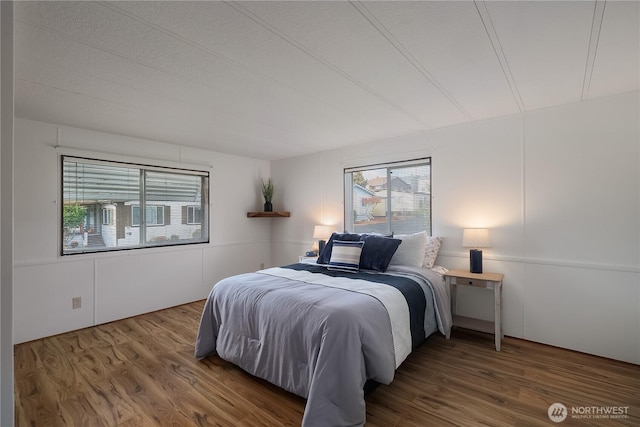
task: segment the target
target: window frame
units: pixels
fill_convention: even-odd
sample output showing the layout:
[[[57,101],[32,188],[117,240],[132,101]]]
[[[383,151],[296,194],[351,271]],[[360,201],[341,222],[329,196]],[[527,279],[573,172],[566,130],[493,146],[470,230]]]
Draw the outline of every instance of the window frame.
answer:
[[[344,214],[343,212],[344,230],[355,233],[354,228],[355,221],[354,214],[353,191],[353,174],[357,172],[362,172],[370,170],[383,169],[387,169],[387,182],[391,182],[391,170],[414,166],[429,165],[429,195],[428,199],[429,213],[427,220],[427,229],[422,231],[427,231],[428,235],[432,235],[433,231],[433,214],[432,210],[433,204],[432,192],[433,184],[433,162],[431,157],[420,158],[371,164],[361,166],[347,167],[343,168],[343,179],[344,183],[343,196]],[[392,185],[387,185],[387,205],[385,206],[387,227],[386,233],[396,232],[392,229],[392,219],[393,213],[391,207],[392,199],[391,195],[392,191]]]
[[[211,240],[210,236],[211,224],[210,208],[211,174],[203,165],[187,165],[192,168],[172,166],[177,163],[159,160],[157,165],[152,161],[137,158],[133,161],[119,160],[122,156],[111,154],[87,152],[60,147],[58,151],[58,192],[59,196],[58,223],[59,231],[58,256],[62,257],[116,252],[154,248],[209,244]],[[154,203],[146,205],[143,180],[142,176],[149,172],[155,172],[185,176],[189,175],[200,177],[198,200],[202,201],[200,205],[194,204],[192,200],[188,205],[195,205],[201,208],[201,223],[193,225],[200,225],[200,237],[176,239],[172,238],[160,241],[146,241],[146,231],[141,233],[137,243],[132,245],[89,248],[85,246],[82,250],[74,250],[74,246],[66,246],[64,214],[67,198],[65,193],[69,190],[65,185],[65,162],[81,164],[100,165],[127,168],[137,170],[141,176],[141,184],[138,190],[138,197],[136,205],[152,206],[163,209],[162,214],[163,224],[145,224],[145,228],[168,226],[168,216],[170,206]],[[103,215],[101,211],[98,224],[102,226],[115,226],[115,220],[120,218],[120,214],[107,208],[110,224],[102,224]],[[100,207],[98,202],[92,204],[80,203],[88,211],[86,205]],[[90,218],[86,217],[83,223],[87,224]],[[131,223],[124,227],[133,227]],[[131,219],[133,223],[133,215],[131,210]],[[135,227],[140,228],[140,224]]]

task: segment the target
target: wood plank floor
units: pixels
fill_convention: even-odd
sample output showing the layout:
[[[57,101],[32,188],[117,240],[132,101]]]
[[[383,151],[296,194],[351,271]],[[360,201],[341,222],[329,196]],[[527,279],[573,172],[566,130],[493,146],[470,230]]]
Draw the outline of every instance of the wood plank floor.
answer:
[[[17,426],[221,426],[298,426],[301,422],[305,401],[257,378],[214,356],[199,362],[192,356],[195,335],[203,305],[201,301],[99,326],[63,334],[15,346],[15,389]],[[435,334],[404,362],[391,386],[381,386],[367,398],[367,426],[553,426],[546,413],[550,404],[560,402],[572,411],[572,407],[627,407],[627,418],[569,418],[557,425],[640,426],[640,366],[633,365],[510,338],[504,340],[501,353],[493,350],[493,336],[455,329],[451,341]]]

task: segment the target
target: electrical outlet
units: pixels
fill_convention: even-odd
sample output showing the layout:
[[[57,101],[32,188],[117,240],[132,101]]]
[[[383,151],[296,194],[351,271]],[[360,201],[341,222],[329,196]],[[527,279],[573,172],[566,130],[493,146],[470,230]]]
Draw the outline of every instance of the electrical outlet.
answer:
[[[76,297],[72,298],[72,308],[75,309],[80,309],[82,304],[82,302],[81,297]]]

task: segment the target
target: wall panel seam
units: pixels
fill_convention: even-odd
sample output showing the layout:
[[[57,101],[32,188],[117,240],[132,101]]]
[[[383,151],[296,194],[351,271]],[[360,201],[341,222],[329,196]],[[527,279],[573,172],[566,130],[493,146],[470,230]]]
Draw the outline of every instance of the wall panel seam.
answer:
[[[616,271],[623,272],[640,273],[640,266],[619,264],[586,262],[573,260],[557,259],[548,259],[528,257],[505,256],[497,255],[483,255],[483,260],[500,261],[505,262],[520,263],[530,265],[541,265],[562,267],[575,268],[582,268],[598,270]],[[464,258],[468,259],[469,253],[442,251],[439,254],[440,257],[445,257]]]

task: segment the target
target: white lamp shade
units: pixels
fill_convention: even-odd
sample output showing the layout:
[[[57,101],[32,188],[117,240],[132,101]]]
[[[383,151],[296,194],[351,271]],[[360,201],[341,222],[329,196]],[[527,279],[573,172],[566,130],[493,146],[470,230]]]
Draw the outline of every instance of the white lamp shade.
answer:
[[[315,239],[319,239],[324,240],[328,239],[331,235],[330,231],[329,226],[317,225],[314,227],[313,238]]]
[[[474,228],[470,229],[464,229],[463,232],[462,247],[478,248],[486,248],[491,246],[491,243],[489,235],[489,230],[482,228]]]

